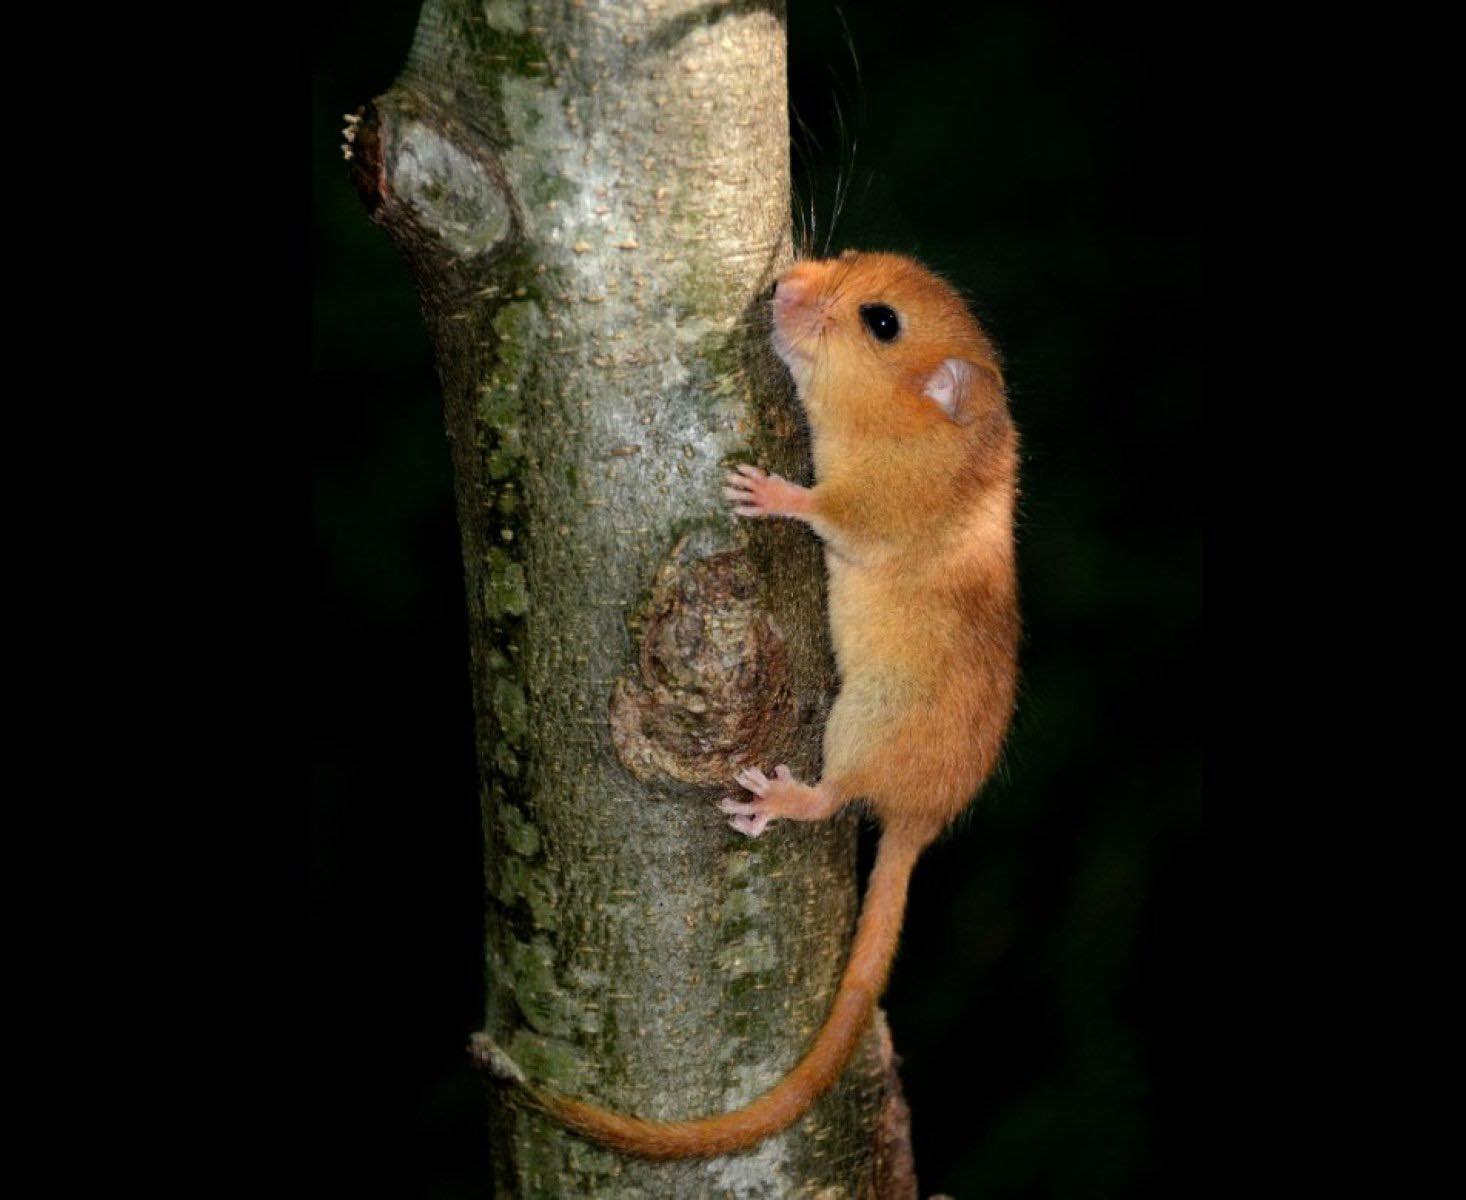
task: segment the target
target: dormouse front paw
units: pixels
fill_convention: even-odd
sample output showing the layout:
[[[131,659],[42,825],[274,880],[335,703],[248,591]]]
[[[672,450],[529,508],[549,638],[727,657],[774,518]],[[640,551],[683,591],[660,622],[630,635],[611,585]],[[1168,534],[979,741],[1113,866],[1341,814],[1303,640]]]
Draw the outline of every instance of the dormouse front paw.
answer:
[[[739,517],[803,516],[809,512],[809,490],[775,475],[771,475],[752,465],[743,464],[727,474],[724,496],[731,504],[733,512]]]

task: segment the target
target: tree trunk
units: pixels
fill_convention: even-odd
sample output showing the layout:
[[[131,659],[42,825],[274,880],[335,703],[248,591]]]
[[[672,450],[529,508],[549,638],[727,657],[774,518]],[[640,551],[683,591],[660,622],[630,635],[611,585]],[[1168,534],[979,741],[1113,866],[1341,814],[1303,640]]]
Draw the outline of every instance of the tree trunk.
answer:
[[[853,813],[820,827],[784,823],[753,843],[729,829],[715,806],[741,766],[786,763],[804,778],[818,776],[819,733],[834,683],[824,627],[820,554],[812,535],[788,523],[733,527],[721,498],[722,471],[741,460],[807,479],[807,443],[788,381],[767,352],[762,297],[791,254],[783,2],[655,0],[619,4],[427,1],[402,77],[347,127],[354,181],[414,272],[444,389],[466,573],[486,852],[487,1035],[537,1081],[641,1115],[672,1119],[737,1108],[793,1066],[823,1018],[844,960],[856,912]],[[741,1157],[660,1165],[625,1159],[580,1141],[496,1090],[491,1105],[498,1196],[791,1197],[915,1196],[904,1115],[889,1039],[880,1020],[839,1086],[792,1129]]]

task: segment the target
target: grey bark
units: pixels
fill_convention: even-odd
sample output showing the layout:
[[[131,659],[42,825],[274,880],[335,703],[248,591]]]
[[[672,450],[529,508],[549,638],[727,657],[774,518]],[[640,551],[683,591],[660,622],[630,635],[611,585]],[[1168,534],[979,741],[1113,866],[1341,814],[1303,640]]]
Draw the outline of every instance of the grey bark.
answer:
[[[487,1036],[535,1080],[642,1115],[672,1119],[737,1108],[792,1067],[823,1017],[843,963],[856,912],[853,814],[819,827],[783,824],[753,843],[730,830],[714,805],[743,764],[818,776],[818,736],[832,691],[818,547],[807,531],[773,523],[734,528],[720,496],[723,470],[742,460],[807,480],[807,440],[786,378],[767,353],[761,296],[791,256],[783,3],[656,0],[619,4],[428,1],[403,75],[347,126],[354,182],[411,265],[438,362],[455,473],[467,587],[486,856]],[[914,1197],[905,1111],[881,1020],[838,1087],[794,1128],[741,1157],[652,1165],[592,1147],[493,1091],[495,1194],[507,1197]]]

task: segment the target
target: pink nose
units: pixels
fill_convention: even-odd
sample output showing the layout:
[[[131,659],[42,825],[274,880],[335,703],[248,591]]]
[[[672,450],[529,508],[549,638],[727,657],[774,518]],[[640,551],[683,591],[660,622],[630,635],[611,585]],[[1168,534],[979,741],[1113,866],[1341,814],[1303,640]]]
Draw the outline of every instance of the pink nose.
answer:
[[[809,289],[806,282],[797,278],[787,277],[776,282],[774,293],[774,302],[782,308],[793,307],[806,299],[809,293]]]

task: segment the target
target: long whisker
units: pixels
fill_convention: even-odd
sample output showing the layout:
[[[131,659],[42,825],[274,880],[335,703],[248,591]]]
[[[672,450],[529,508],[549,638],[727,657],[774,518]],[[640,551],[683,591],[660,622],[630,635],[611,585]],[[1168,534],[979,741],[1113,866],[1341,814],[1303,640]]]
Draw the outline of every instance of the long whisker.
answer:
[[[808,222],[813,219],[812,199],[810,214],[807,218],[798,186],[791,186],[792,214],[797,235],[794,249],[796,257],[801,259],[808,257],[813,244],[813,235]],[[812,196],[812,169],[807,166],[804,173]]]
[[[837,165],[834,199],[831,218],[823,248],[823,255],[828,256],[842,201],[844,169],[843,160]],[[843,149],[847,141],[847,131],[838,95],[832,93],[832,101],[834,105],[839,135],[839,143],[842,149],[841,158],[843,159]]]
[[[855,75],[856,95],[859,101],[858,112],[860,119],[853,127],[846,121],[839,97],[839,77],[831,66],[830,71],[834,81],[831,97],[834,107],[839,136],[840,155],[831,216],[825,242],[824,253],[828,256],[855,177],[858,158],[858,136],[850,131],[864,122],[866,98],[863,81],[863,75],[850,26],[842,7],[838,4],[833,7],[840,23]]]
[[[858,148],[858,144],[852,135],[851,144],[850,168],[848,173],[843,173],[843,178],[838,184],[830,226],[829,237],[832,238],[845,204],[848,198],[850,185],[853,180],[855,158]]]
[[[835,4],[834,10],[842,26],[846,42],[852,61],[856,75],[856,82],[859,95],[863,98],[865,94],[861,69],[853,38],[842,7]]]
[[[790,109],[799,135],[791,139],[794,151],[799,161],[806,184],[809,206],[807,220],[803,202],[799,199],[797,187],[793,189],[794,210],[798,220],[799,239],[796,249],[798,258],[811,257],[817,235],[817,223],[815,209],[816,177],[814,163],[806,143],[816,152],[824,153],[819,139],[791,100]]]

